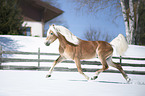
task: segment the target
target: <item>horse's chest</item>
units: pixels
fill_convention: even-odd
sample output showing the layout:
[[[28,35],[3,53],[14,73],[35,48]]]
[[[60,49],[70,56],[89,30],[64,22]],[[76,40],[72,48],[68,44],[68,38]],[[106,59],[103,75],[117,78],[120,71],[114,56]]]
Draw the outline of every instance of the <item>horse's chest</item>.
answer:
[[[63,55],[66,59],[73,59],[74,58],[73,54],[69,54],[66,52],[64,52]]]
[[[59,50],[60,54],[67,59],[74,59],[75,53],[75,49],[73,48],[64,48],[60,47]]]

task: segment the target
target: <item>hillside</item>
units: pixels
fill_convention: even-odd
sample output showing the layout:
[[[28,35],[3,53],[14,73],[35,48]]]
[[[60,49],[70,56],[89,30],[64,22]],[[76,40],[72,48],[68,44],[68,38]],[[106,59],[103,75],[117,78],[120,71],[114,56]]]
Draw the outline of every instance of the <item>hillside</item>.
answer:
[[[39,47],[41,50],[41,52],[55,53],[59,53],[58,50],[59,43],[58,40],[57,40],[49,46],[45,46],[45,43],[44,45],[45,38],[36,37],[24,36],[18,36],[4,35],[0,35],[0,44],[3,48],[3,50],[19,51],[30,52],[37,52]],[[145,57],[145,46],[129,45],[129,47],[125,54],[124,55],[124,56],[135,57]],[[116,55],[118,54],[113,54]]]
[[[8,51],[15,51],[32,52],[38,52],[38,48],[40,48],[40,52],[53,53],[59,53],[58,50],[59,44],[58,40],[57,40],[49,46],[45,46],[44,42],[45,40],[45,38],[36,37],[24,36],[18,36],[4,35],[0,35],[0,45],[1,45],[3,50]],[[127,51],[125,52],[124,57],[132,57],[141,58],[145,58],[145,46],[129,45],[129,47]],[[36,59],[38,58],[37,55],[22,55],[16,54],[14,55],[3,55],[3,57],[18,58],[32,59]],[[37,66],[37,63],[35,62],[24,63],[24,62],[19,63],[15,62],[13,62],[8,63],[2,63],[5,65],[11,65],[32,66]],[[122,60],[123,63],[141,64],[145,64],[145,61],[143,60]],[[57,67],[61,67],[76,68],[75,64],[68,64],[64,63],[62,64],[58,64]],[[133,67],[129,68],[128,67],[124,67],[125,70],[135,70],[144,71],[145,69],[144,67],[137,68]],[[41,59],[49,59],[56,60],[58,56],[41,56]],[[83,68],[101,68],[102,66],[90,65],[82,65]],[[51,66],[52,63],[42,62],[41,61],[41,66]],[[99,59],[98,58],[94,58],[87,61],[99,61]],[[119,60],[117,59],[113,59],[114,62],[119,62]],[[112,69],[116,70],[116,69],[111,67],[108,69]],[[114,56],[117,56],[117,54],[114,54]]]
[[[36,37],[24,36],[18,36],[4,35],[0,35],[0,44],[3,48],[3,50],[12,51],[16,51],[31,52],[37,52],[39,47],[41,50],[41,52],[47,52],[54,53],[58,53],[57,48],[58,48],[58,44],[57,44],[58,42],[53,43],[50,47],[45,46],[45,43],[44,45],[45,38]]]

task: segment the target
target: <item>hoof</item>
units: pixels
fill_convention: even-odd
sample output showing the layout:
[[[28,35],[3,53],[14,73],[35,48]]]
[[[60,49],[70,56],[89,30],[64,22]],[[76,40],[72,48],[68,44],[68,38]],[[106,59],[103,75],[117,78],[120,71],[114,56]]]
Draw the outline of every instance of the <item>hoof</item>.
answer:
[[[47,78],[51,77],[51,75],[46,75],[46,79]]]
[[[131,79],[129,78],[126,79],[127,83],[130,83]]]
[[[98,78],[98,76],[94,76],[90,79],[93,80],[94,80]]]

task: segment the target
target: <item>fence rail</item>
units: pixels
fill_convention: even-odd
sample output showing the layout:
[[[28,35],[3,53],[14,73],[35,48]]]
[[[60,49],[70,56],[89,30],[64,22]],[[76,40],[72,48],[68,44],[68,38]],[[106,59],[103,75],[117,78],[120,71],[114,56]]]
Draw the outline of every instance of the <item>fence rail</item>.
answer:
[[[30,65],[29,68],[28,67],[28,66],[23,67],[22,69],[26,67],[28,68],[25,69],[29,69],[33,68],[31,69],[35,68],[33,69],[47,69],[45,68],[40,67],[40,62],[54,62],[54,60],[46,59],[40,59],[40,56],[43,55],[50,55],[57,56],[60,54],[54,53],[42,53],[40,52],[40,48],[38,48],[38,52],[27,52],[11,51],[4,51],[3,52],[2,47],[0,47],[0,64],[2,67],[1,63],[6,62],[37,62],[38,64],[37,68],[32,67],[30,68]],[[145,58],[138,58],[122,57],[113,57],[113,59],[119,59],[121,65],[123,66],[138,67],[145,67],[145,64],[136,64],[122,63],[123,58],[125,60],[144,60],[145,62]],[[2,54],[15,54],[30,55],[36,55],[39,57],[36,59],[25,59],[21,58],[23,59],[17,58],[6,58],[2,57]],[[81,64],[86,65],[101,65],[101,63],[96,61],[81,61]],[[127,73],[134,74],[136,73],[137,74],[145,75],[145,71],[139,71],[141,72],[136,71],[132,71],[132,72],[127,71]],[[74,62],[70,60],[66,60],[66,61],[61,62],[63,63],[74,63]],[[21,69],[20,67],[21,66],[10,66],[8,67],[13,69],[12,67],[18,68],[19,67],[19,69]],[[90,72],[90,70],[94,71],[94,69],[83,69],[84,71],[86,70]],[[107,70],[109,71],[105,71],[108,72],[114,72],[118,73],[119,72],[114,70],[114,71]],[[3,66],[3,68],[7,67],[9,66]],[[64,70],[66,70],[65,67]]]
[[[38,52],[26,52],[14,51],[2,51],[2,54],[17,54],[30,55],[38,55]],[[57,55],[58,56],[60,54],[54,53],[39,53],[39,55]],[[39,49],[38,48],[38,50],[39,50]]]
[[[2,62],[38,62],[38,59],[24,59],[10,58],[2,58]],[[101,65],[101,63],[96,61],[81,61],[81,64],[86,65]],[[145,67],[145,64],[133,64],[125,63],[121,63],[122,66],[126,66],[137,67]],[[45,59],[40,59],[39,62],[52,62],[55,60]],[[62,61],[62,63],[74,63],[74,62],[70,60],[65,60],[67,61]]]

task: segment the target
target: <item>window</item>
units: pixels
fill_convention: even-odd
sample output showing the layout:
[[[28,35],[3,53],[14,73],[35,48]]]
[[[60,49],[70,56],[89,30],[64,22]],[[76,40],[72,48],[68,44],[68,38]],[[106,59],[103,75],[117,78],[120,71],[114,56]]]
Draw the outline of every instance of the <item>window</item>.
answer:
[[[31,36],[31,27],[25,27],[23,33],[23,35],[27,36]]]

